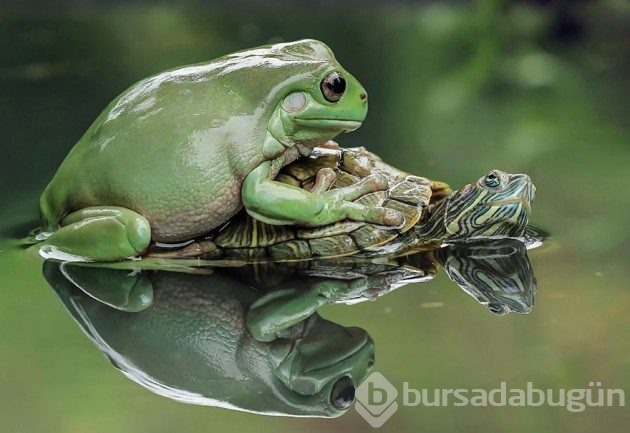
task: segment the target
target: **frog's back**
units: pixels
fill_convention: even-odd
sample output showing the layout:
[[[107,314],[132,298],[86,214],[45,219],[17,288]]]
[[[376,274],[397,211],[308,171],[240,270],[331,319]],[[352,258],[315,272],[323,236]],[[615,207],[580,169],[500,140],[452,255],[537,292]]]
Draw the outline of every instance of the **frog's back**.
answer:
[[[53,227],[69,212],[90,206],[121,206],[140,213],[150,222],[153,240],[168,242],[188,239],[206,233],[227,220],[242,207],[240,191],[244,177],[265,160],[262,150],[270,115],[282,96],[283,83],[308,67],[312,69],[320,67],[323,61],[314,61],[277,45],[240,52],[203,64],[189,66],[165,72],[138,82],[109,104],[71,151],[42,196],[41,204],[44,224]]]

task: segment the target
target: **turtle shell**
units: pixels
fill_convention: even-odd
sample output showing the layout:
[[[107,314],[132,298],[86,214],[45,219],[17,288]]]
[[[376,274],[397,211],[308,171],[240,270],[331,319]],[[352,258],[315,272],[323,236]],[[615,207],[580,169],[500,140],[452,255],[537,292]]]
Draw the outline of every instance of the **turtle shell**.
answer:
[[[212,242],[228,257],[250,260],[270,259],[275,260],[300,260],[316,258],[344,256],[375,249],[390,242],[413,227],[420,219],[423,209],[429,204],[433,197],[447,194],[450,190],[446,184],[407,174],[383,162],[375,155],[361,148],[343,149],[315,148],[310,156],[284,167],[275,180],[310,190],[314,187],[317,172],[324,168],[332,168],[337,176],[331,188],[341,188],[356,183],[370,175],[379,174],[387,178],[390,187],[386,190],[368,194],[356,199],[357,203],[394,209],[402,213],[405,219],[403,226],[396,228],[381,226],[370,223],[347,220],[316,228],[301,228],[279,225],[270,225],[256,220],[243,211],[213,236]]]

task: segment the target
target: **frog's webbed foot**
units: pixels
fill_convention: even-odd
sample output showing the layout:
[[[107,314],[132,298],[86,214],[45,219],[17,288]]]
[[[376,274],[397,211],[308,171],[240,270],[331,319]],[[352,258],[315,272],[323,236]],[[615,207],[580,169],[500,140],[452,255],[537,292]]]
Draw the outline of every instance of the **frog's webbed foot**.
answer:
[[[373,175],[363,179],[355,184],[331,190],[323,194],[325,200],[329,201],[328,212],[333,213],[342,214],[335,219],[337,221],[346,218],[357,221],[364,221],[376,224],[392,226],[399,226],[404,223],[404,217],[399,211],[378,206],[373,206],[357,203],[356,200],[365,195],[374,192],[386,190],[388,187],[388,182],[386,178],[380,175]]]
[[[242,188],[242,200],[247,213],[255,219],[270,224],[290,224],[309,227],[320,227],[347,219],[391,226],[401,226],[404,221],[403,214],[393,209],[387,209],[374,204],[370,205],[354,202],[359,198],[369,193],[386,190],[388,186],[388,180],[382,175],[369,176],[354,184],[325,191],[335,179],[329,170],[320,170],[317,175],[314,190],[309,192],[296,186],[285,184],[269,179],[271,171],[268,161],[247,175]]]
[[[93,261],[116,261],[142,254],[148,246],[151,239],[151,232],[149,222],[141,215],[131,210],[120,207],[104,207],[89,207],[70,213],[61,222],[61,227],[47,238],[44,242],[42,248],[52,247],[56,250]]]

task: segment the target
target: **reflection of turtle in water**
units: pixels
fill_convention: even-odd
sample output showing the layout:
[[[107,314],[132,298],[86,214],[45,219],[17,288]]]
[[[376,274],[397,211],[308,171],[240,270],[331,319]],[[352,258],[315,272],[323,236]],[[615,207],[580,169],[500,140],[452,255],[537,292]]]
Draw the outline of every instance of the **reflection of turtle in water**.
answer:
[[[285,311],[284,315],[294,320],[305,317],[324,305],[335,303],[353,304],[369,300],[374,300],[392,291],[410,284],[431,281],[441,268],[453,282],[496,316],[511,313],[528,314],[533,308],[536,289],[536,280],[528,258],[526,244],[517,239],[505,239],[482,240],[446,246],[434,250],[422,251],[401,256],[372,260],[354,256],[335,259],[316,259],[300,262],[277,262],[255,263],[223,270],[263,292],[273,290],[258,301],[249,318],[250,331],[259,339],[273,338],[273,328],[261,320],[269,317],[270,311]]]
[[[496,315],[504,315],[514,312],[522,314],[528,314],[534,306],[534,299],[537,289],[537,283],[527,253],[527,245],[519,240],[515,239],[493,239],[443,247],[432,254],[451,280],[479,303],[487,307],[490,312]]]
[[[208,238],[198,240],[175,250],[153,249],[148,255],[168,257],[230,258],[258,261],[272,260],[277,261],[296,260],[354,255],[403,254],[419,249],[434,248],[445,242],[496,237],[518,237],[523,235],[531,212],[530,205],[535,189],[529,177],[523,174],[509,174],[495,169],[474,183],[452,193],[447,184],[407,174],[383,162],[375,155],[361,148],[353,149],[316,148],[310,158],[292,164],[283,168],[276,180],[317,192],[332,190],[353,184],[371,182],[375,174],[387,180],[389,186],[387,190],[360,196],[355,202],[393,209],[403,214],[406,220],[400,227],[394,228],[347,220],[319,228],[297,228],[285,225],[272,225],[260,222],[243,212],[231,220],[228,224]]]

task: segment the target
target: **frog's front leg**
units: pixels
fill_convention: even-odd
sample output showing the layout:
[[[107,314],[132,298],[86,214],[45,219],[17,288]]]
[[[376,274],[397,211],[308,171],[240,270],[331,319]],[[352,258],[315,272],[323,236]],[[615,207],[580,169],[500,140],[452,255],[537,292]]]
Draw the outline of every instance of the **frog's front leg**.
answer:
[[[95,261],[113,261],[120,260],[143,253],[149,245],[151,238],[151,232],[149,223],[146,218],[136,212],[126,208],[118,207],[98,206],[100,207],[87,207],[69,214],[61,222],[61,227],[45,240],[44,245],[49,245],[63,252]]]
[[[291,288],[273,291],[265,295],[250,306],[246,319],[249,332],[259,341],[272,341],[282,336],[283,332],[292,326],[310,317],[322,306],[332,304],[352,293],[361,293],[367,290],[367,278],[361,277],[353,280],[339,280],[330,278],[305,280],[308,287]],[[296,283],[296,287],[303,284]]]
[[[315,193],[290,185],[270,180],[271,165],[268,161],[252,171],[245,179],[242,188],[242,198],[245,209],[252,217],[269,224],[289,224],[313,227],[322,226],[346,219],[369,222],[377,224],[397,226],[403,223],[404,219],[401,213],[394,210],[376,206],[368,206],[353,202],[357,199],[366,194],[387,189],[388,185],[384,178],[377,176],[370,176],[353,185],[328,191]],[[318,186],[317,190],[323,189]]]

